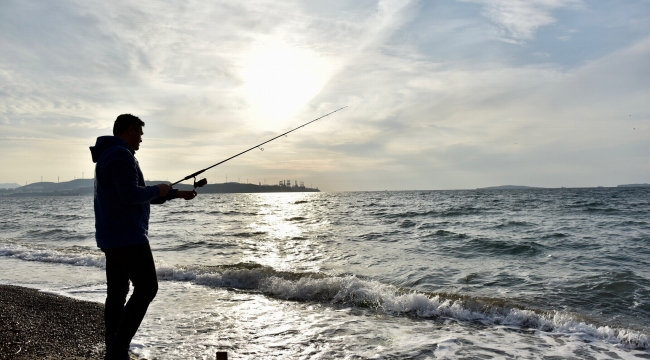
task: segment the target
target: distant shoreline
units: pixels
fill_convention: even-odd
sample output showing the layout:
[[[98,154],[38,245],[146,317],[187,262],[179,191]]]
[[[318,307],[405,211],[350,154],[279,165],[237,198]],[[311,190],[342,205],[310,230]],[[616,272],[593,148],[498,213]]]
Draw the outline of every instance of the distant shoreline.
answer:
[[[4,190],[0,190],[0,196],[19,197],[52,196],[89,196],[94,194],[94,179],[78,179],[69,182],[59,183],[44,182],[31,184],[14,189]],[[259,185],[247,183],[230,182],[226,183],[214,184],[209,184],[195,190],[200,194],[219,193],[271,193],[320,192],[319,188],[311,188],[302,186],[272,185]],[[185,184],[178,184],[173,187],[180,190],[192,190],[194,186]],[[146,185],[153,185],[161,183],[171,183],[167,181],[146,181]]]
[[[479,188],[475,189],[478,190],[513,190],[532,189],[544,189],[541,187],[532,187],[528,186],[512,185],[503,185],[499,186],[487,187]]]
[[[537,189],[566,189],[566,187],[554,188],[540,187],[536,187],[517,185],[502,185],[500,186],[484,187],[480,188],[476,188],[476,190],[514,190]],[[607,186],[585,187],[569,187],[572,188],[592,188],[596,189],[601,188],[642,188],[649,187],[650,189],[650,184],[646,183],[641,184],[626,184],[614,186]]]
[[[0,197],[27,197],[50,196],[91,196],[94,192],[94,179],[78,179],[61,183],[43,182],[30,184],[12,189],[0,189]],[[266,185],[234,182],[209,184],[195,190],[200,194],[208,194],[215,193],[219,194],[234,193],[285,193],[308,192],[321,192],[320,189],[301,186]],[[639,183],[635,184],[626,184],[614,186],[580,187],[562,187],[558,188],[525,186],[521,185],[505,185],[467,189],[449,189],[437,190],[433,189],[424,190],[420,189],[412,190],[382,190],[386,191],[436,191],[507,190],[579,189],[618,188],[650,188],[650,183]],[[182,190],[192,190],[193,186],[186,184],[178,184],[173,187]],[[146,181],[146,185],[154,185],[160,183],[171,183],[167,181]],[[363,190],[352,190],[348,192],[365,191]]]

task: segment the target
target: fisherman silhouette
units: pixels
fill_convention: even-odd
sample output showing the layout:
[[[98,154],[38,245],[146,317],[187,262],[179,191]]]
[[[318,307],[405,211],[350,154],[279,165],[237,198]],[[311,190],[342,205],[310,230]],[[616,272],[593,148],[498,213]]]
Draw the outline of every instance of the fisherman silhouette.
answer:
[[[136,116],[129,114],[122,114],[114,121],[113,132],[114,136],[101,136],[90,150],[95,167],[95,186],[94,201],[96,240],[98,247],[105,253],[106,261],[107,295],[105,306],[105,336],[106,350],[105,359],[129,359],[129,349],[130,343],[158,290],[157,275],[148,237],[148,226],[150,210],[150,204],[160,204],[175,198],[192,199],[197,195],[195,191],[182,191],[174,189],[168,184],[160,184],[153,186],[146,186],[138,162],[134,156],[142,141],[144,122]],[[133,284],[134,290],[127,303],[126,299],[129,289],[129,281]]]

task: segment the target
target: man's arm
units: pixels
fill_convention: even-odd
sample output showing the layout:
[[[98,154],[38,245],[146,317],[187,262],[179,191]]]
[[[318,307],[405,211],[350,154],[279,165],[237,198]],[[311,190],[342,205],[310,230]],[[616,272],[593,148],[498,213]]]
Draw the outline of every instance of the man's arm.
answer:
[[[151,200],[150,204],[162,204],[169,200],[173,199],[178,197],[176,193],[180,191],[176,189],[173,189],[170,185],[164,184],[158,184],[158,188],[165,187],[169,191],[164,194],[161,191],[161,196]]]
[[[142,187],[138,185],[138,173],[136,169],[136,165],[134,159],[126,156],[120,156],[109,164],[112,175],[112,180],[115,185],[121,201],[126,204],[139,204],[151,201],[161,195],[161,190],[165,191],[158,186],[146,186]]]
[[[191,200],[197,196],[196,191],[184,191],[175,189],[171,189],[166,196],[161,196],[151,201],[151,204],[162,204],[168,200],[176,198],[181,198],[187,200]]]
[[[195,190],[189,191],[183,191],[179,190],[176,195],[177,198],[182,198],[186,200],[191,200],[197,196],[197,192]]]

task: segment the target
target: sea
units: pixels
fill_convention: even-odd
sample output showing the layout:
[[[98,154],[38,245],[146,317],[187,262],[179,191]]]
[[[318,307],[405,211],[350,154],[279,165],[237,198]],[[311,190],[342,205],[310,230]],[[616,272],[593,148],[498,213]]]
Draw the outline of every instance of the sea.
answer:
[[[202,194],[192,201],[176,200],[152,207],[149,236],[157,268],[159,291],[131,345],[131,352],[146,359],[215,359],[216,351],[225,351],[231,359],[650,359],[650,188],[587,188],[583,189],[553,189],[225,194]],[[84,300],[103,302],[105,298],[105,260],[94,239],[93,197],[0,197],[0,283],[18,285]]]

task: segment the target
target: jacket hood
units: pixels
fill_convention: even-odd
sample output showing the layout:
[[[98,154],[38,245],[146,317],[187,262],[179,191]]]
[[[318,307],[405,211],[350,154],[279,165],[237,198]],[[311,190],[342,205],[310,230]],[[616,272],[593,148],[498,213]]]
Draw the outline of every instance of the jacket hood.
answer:
[[[109,148],[115,146],[122,146],[129,150],[133,155],[135,152],[125,141],[118,137],[114,136],[102,136],[97,138],[95,146],[91,146],[90,150],[92,157],[93,162],[96,163],[99,159],[104,151]]]

